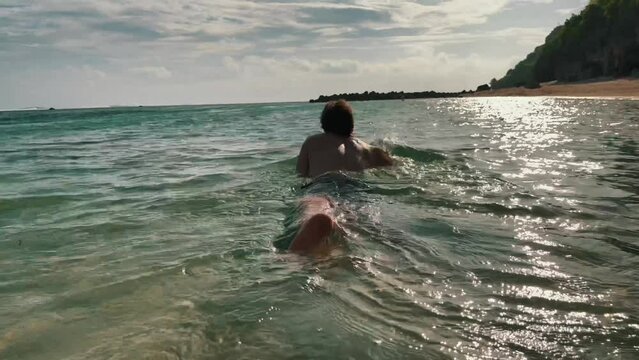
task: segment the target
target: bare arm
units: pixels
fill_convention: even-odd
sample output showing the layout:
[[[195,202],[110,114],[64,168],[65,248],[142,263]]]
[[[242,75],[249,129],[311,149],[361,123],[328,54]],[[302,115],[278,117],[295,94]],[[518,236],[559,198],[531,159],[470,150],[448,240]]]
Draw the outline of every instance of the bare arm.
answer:
[[[390,155],[384,150],[380,148],[376,147],[370,147],[367,151],[368,164],[366,165],[370,168],[392,166],[394,162]]]
[[[309,169],[310,165],[309,162],[308,145],[308,141],[305,141],[301,148],[300,152],[297,159],[297,172],[299,176],[305,177],[309,177]]]

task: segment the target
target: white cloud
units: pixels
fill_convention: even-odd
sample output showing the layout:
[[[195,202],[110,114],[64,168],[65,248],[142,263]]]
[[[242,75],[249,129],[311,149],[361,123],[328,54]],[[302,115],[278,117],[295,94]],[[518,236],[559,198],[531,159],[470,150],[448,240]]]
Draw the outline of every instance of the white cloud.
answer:
[[[10,97],[0,97],[0,107],[28,106],[35,95],[46,97],[45,88],[37,90],[25,80],[37,76],[38,81],[52,84],[64,77],[74,86],[65,87],[56,99],[76,104],[82,97],[76,84],[100,82],[105,103],[119,103],[124,98],[133,98],[144,92],[146,97],[138,102],[164,103],[205,101],[197,91],[215,92],[214,86],[222,88],[216,101],[297,100],[342,88],[353,90],[416,89],[458,90],[503,74],[514,61],[522,57],[543,40],[550,28],[544,26],[483,29],[479,27],[509,11],[516,11],[511,16],[526,16],[526,6],[547,7],[546,15],[555,23],[563,20],[557,1],[547,0],[437,0],[428,2],[413,0],[288,1],[278,0],[140,0],[136,1],[92,0],[71,0],[61,1],[29,0],[12,7],[3,5],[0,9],[0,82],[15,90]],[[577,8],[584,0],[561,0],[562,8]],[[495,54],[483,49],[494,43],[508,45]],[[282,97],[275,100],[271,91]],[[349,79],[345,83],[335,79]]]
[[[159,79],[166,79],[171,77],[172,75],[171,71],[162,66],[147,66],[141,67],[131,69],[131,72],[148,76],[153,77]]]
[[[196,53],[201,54],[223,54],[225,55],[243,52],[243,51],[247,50],[252,47],[250,44],[246,43],[223,41],[213,43],[203,43],[195,45]]]
[[[90,78],[97,79],[103,79],[107,77],[107,75],[105,72],[88,65],[84,65],[78,70],[80,71],[86,76]]]

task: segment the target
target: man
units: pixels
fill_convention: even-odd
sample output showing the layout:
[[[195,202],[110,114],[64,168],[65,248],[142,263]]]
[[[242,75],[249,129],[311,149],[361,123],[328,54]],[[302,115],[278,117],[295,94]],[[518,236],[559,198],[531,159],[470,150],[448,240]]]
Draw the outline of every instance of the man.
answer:
[[[341,171],[362,171],[369,168],[385,166],[391,166],[393,162],[389,154],[379,148],[373,147],[353,136],[354,124],[354,118],[351,106],[344,100],[327,102],[321,116],[321,126],[325,133],[310,136],[303,144],[297,160],[297,171],[300,176],[314,178],[330,172]],[[321,247],[332,233],[339,228],[334,217],[334,205],[327,196],[313,196],[304,198],[300,203],[302,211],[302,222],[298,233],[288,249],[295,252],[312,252]]]
[[[353,136],[354,124],[354,119],[351,106],[344,100],[327,102],[321,116],[321,125],[324,133],[308,137],[302,146],[297,162],[297,171],[300,176],[314,178],[327,172],[338,171],[362,171],[369,168],[393,165],[392,158],[383,150],[369,145]]]

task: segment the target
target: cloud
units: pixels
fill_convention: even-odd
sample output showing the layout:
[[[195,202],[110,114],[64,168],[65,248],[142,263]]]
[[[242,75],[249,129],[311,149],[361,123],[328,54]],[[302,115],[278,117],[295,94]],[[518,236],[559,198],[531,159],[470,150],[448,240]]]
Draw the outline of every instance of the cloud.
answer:
[[[122,96],[139,94],[141,89],[158,97],[157,102],[175,102],[184,94],[189,99],[197,99],[196,89],[214,92],[208,86],[237,87],[235,97],[247,94],[246,101],[257,101],[270,89],[281,87],[296,88],[292,93],[280,92],[296,99],[309,96],[329,87],[344,87],[334,79],[349,79],[349,88],[396,86],[397,90],[419,87],[456,90],[459,86],[483,78],[499,77],[515,59],[523,57],[555,26],[567,17],[560,9],[578,9],[584,0],[344,0],[305,1],[301,0],[139,0],[134,2],[109,0],[68,0],[62,1],[26,0],[5,2],[0,7],[0,81],[18,92],[11,95],[11,102],[28,103],[36,90],[25,79],[58,81],[66,76],[73,85],[63,89],[59,96],[75,103],[83,89],[73,88],[92,81],[101,84]],[[118,103],[120,98],[105,92],[101,95]],[[0,107],[15,105],[1,103],[8,101],[0,97]],[[231,91],[222,91],[220,97],[230,96]],[[149,83],[154,85],[153,92],[146,88]]]
[[[344,73],[357,73],[362,63],[347,59],[342,59],[340,60],[326,60],[321,62],[317,68],[318,72],[325,73],[337,74]]]
[[[450,0],[436,1],[429,4],[413,1],[352,0],[349,5],[338,2],[235,1],[231,0],[206,1],[202,0],[185,1],[181,0],[141,0],[133,3],[108,1],[87,0],[56,3],[35,0],[31,6],[15,6],[3,8],[3,12],[11,12],[11,31],[22,33],[45,31],[44,35],[50,35],[54,31],[66,37],[91,41],[91,37],[135,42],[180,40],[196,43],[227,41],[237,38],[266,41],[297,33],[301,37],[312,37],[318,34],[333,37],[348,36],[348,32],[341,31],[345,26],[355,33],[384,38],[394,31],[421,32],[454,28],[460,26],[485,22],[488,17],[502,10],[511,2],[517,3],[522,0]],[[49,44],[55,45],[62,37],[44,36]]]
[[[133,38],[147,40],[155,40],[163,37],[162,33],[150,27],[124,21],[107,21],[103,22],[98,22],[90,25],[96,30],[129,36]]]
[[[94,79],[103,79],[107,77],[107,75],[104,71],[100,70],[88,65],[84,65],[75,71],[81,71],[86,77]]]
[[[303,15],[302,19],[305,23],[316,24],[350,24],[365,23],[369,22],[374,23],[382,23],[390,20],[390,14],[386,11],[361,8],[309,8],[302,11]]]
[[[232,42],[224,40],[217,42],[203,42],[195,46],[194,51],[200,54],[223,54],[225,55],[243,52],[251,47],[251,45],[245,42],[238,42],[240,41]]]
[[[166,79],[172,77],[172,72],[162,66],[147,66],[141,67],[131,69],[131,73],[140,74],[159,79]]]

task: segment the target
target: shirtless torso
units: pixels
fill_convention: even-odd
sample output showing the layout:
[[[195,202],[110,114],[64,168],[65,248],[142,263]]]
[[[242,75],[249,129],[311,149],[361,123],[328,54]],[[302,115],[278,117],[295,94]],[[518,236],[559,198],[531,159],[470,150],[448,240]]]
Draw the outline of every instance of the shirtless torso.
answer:
[[[297,162],[297,171],[301,176],[314,178],[327,172],[334,171],[362,171],[368,168],[392,165],[392,160],[384,150],[371,146],[364,142],[354,137],[343,137],[329,133],[323,133],[308,137],[302,146]]]

